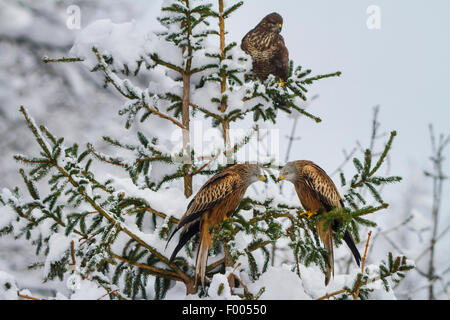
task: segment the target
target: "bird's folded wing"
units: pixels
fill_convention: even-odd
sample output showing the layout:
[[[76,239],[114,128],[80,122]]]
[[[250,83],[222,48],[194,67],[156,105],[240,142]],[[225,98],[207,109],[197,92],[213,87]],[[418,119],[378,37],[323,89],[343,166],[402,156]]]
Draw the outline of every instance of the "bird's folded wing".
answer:
[[[277,72],[277,73],[280,77],[281,78],[286,81],[289,76],[289,52],[286,46],[285,45],[284,40],[282,36],[278,36],[280,37],[277,37],[277,47],[278,49],[276,54],[276,58],[274,62],[276,66]]]
[[[335,185],[329,176],[319,167],[315,165],[307,165],[303,167],[303,168],[301,173],[305,180],[307,184],[311,189],[320,201],[327,211],[331,210],[335,207],[343,207],[343,203],[338,191]]]
[[[178,224],[178,228],[180,228],[187,223],[196,219],[205,211],[213,207],[226,198],[235,190],[238,188],[241,183],[239,176],[228,172],[224,172],[215,176],[205,183],[205,184],[199,191],[191,202],[189,203],[187,211]]]

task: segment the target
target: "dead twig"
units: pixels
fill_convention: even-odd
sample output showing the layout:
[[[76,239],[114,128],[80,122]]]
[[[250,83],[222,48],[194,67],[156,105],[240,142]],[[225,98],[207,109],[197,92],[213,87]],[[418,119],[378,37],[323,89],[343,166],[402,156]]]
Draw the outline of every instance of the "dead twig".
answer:
[[[22,294],[19,292],[17,293],[18,297],[30,300],[44,300],[39,298],[38,298]]]
[[[362,263],[361,272],[364,273],[364,269],[365,263],[367,257],[367,253],[370,239],[372,234],[372,232],[371,230],[368,234],[368,238],[366,244],[364,254],[362,261]]]

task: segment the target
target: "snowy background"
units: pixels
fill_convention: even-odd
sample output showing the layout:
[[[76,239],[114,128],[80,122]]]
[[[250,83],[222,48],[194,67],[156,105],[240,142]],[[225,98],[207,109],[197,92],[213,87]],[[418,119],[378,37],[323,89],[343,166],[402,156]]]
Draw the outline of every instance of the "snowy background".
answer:
[[[412,217],[408,224],[385,234],[373,229],[375,240],[368,261],[384,258],[387,251],[406,254],[413,261],[428,247],[431,225],[432,185],[422,172],[431,168],[429,157],[431,153],[428,125],[433,124],[436,132],[449,134],[448,121],[450,114],[448,110],[450,83],[445,77],[450,71],[448,36],[450,3],[446,1],[364,1],[356,0],[343,2],[284,0],[276,3],[266,0],[247,0],[242,8],[228,21],[229,39],[238,41],[267,13],[278,11],[284,18],[283,34],[293,61],[317,73],[342,72],[341,78],[323,81],[313,89],[321,96],[312,102],[309,110],[324,120],[320,125],[301,117],[295,134],[302,139],[295,142],[289,160],[312,159],[331,174],[344,160],[343,149],[350,153],[358,141],[364,146],[369,143],[373,106],[380,105],[381,131],[397,130],[399,134],[390,157],[390,174],[403,176],[404,182],[387,188],[384,197],[392,206],[376,218],[381,230],[387,230]],[[136,20],[141,28],[153,29],[159,26],[156,20],[162,0],[124,1],[30,1],[7,0],[0,3],[0,146],[0,187],[11,188],[22,183],[12,156],[16,153],[30,153],[37,148],[18,110],[20,105],[26,106],[38,123],[45,123],[57,136],[64,136],[68,142],[91,143],[101,146],[101,137],[122,130],[122,121],[115,111],[121,105],[120,100],[111,90],[103,90],[99,74],[91,74],[80,65],[43,64],[40,59],[45,55],[52,57],[67,56],[75,38],[81,30],[67,28],[67,8],[73,4],[81,7],[81,28],[98,19],[111,19],[115,24]],[[64,290],[65,285],[60,283],[41,284],[42,270],[28,271],[25,266],[38,261],[27,243],[0,237],[0,270],[15,276],[20,286],[48,295],[55,294],[50,290]],[[439,240],[436,267],[441,278],[437,280],[436,292],[439,299],[448,299],[447,288],[450,277],[450,258],[445,254],[450,248],[450,235],[446,234]],[[426,280],[415,270],[395,292],[398,299],[427,297]],[[450,222],[449,189],[444,185],[439,231],[445,231]],[[366,26],[369,5],[377,5],[381,11],[381,30],[371,30]],[[280,129],[281,140],[290,133],[293,123],[291,118],[283,115],[275,127]],[[415,263],[426,271],[427,255]],[[281,155],[285,155],[288,139],[281,141]],[[274,282],[270,271],[264,276]],[[443,173],[449,172],[450,166],[447,162]],[[336,279],[336,285],[346,279]]]

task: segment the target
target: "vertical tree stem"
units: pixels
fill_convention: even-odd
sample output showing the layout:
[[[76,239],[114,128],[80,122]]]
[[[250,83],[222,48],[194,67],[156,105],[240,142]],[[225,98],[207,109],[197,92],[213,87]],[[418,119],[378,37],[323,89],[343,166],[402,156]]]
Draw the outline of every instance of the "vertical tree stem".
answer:
[[[189,10],[186,14],[186,21],[188,29],[188,57],[185,69],[183,73],[183,87],[182,110],[182,123],[185,129],[183,131],[183,150],[184,158],[183,156],[184,168],[184,192],[187,199],[193,194],[192,185],[192,176],[190,173],[192,165],[191,159],[190,136],[190,94],[191,76],[192,54],[192,47],[189,39],[191,38],[192,32],[192,28],[190,18],[190,14]],[[189,0],[184,0],[188,8],[190,7]]]
[[[219,8],[219,18],[220,40],[221,62],[226,59],[225,52],[225,20],[223,15],[224,13],[224,0],[218,0]],[[229,131],[230,125],[228,120],[225,120],[223,116],[221,121],[223,132],[224,146],[226,151],[225,153],[228,164],[232,163],[232,155],[230,142]],[[227,102],[223,95],[227,88],[226,73],[225,69],[220,69],[221,79],[221,95],[222,93],[220,110],[223,115],[226,111],[227,107]],[[232,267],[234,263],[230,253],[228,245],[225,243],[223,243],[224,252],[225,256],[224,261],[225,267]],[[234,278],[233,281],[229,281],[230,288],[234,288]]]
[[[224,13],[224,4],[223,0],[218,0],[219,4],[219,18],[220,40],[221,62],[226,59],[225,52],[225,20],[223,15]],[[230,163],[231,159],[231,148],[229,132],[230,126],[230,122],[222,117],[222,122],[221,120],[222,125],[224,142],[226,153],[227,162]],[[227,87],[226,77],[226,73],[225,69],[221,69],[220,73],[221,75],[221,92],[222,94],[220,111],[223,115],[227,109],[227,104],[226,99],[224,99],[223,95],[226,91]]]
[[[182,131],[183,135],[184,173],[184,192],[187,199],[192,195],[192,176],[190,173],[192,165],[191,162],[190,136],[190,117],[189,113],[190,97],[190,75],[187,73],[183,73],[183,89],[182,112],[182,121],[184,128]]]
[[[432,216],[432,231],[430,247],[430,258],[428,268],[427,277],[429,282],[428,291],[428,300],[435,300],[436,298],[434,291],[434,283],[436,279],[435,254],[436,244],[438,240],[438,231],[440,208],[442,196],[442,190],[444,181],[448,179],[443,173],[443,169],[442,169],[444,158],[442,154],[445,148],[450,141],[450,136],[445,137],[442,135],[439,136],[439,141],[437,142],[434,134],[432,124],[429,128],[431,139],[432,149],[433,153],[431,158],[433,165],[433,172],[431,176],[433,180],[433,193]]]

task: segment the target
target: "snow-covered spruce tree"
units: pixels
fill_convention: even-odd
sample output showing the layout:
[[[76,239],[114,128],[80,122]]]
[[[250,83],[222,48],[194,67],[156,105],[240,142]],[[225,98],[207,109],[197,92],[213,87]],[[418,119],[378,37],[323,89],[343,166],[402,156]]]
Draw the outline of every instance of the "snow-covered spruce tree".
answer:
[[[368,148],[362,160],[354,159],[356,173],[350,181],[341,176],[346,189],[345,198],[348,209],[333,210],[326,216],[304,217],[298,203],[281,194],[272,171],[280,165],[278,160],[259,151],[255,159],[268,169],[272,181],[267,186],[251,188],[233,216],[214,228],[214,247],[211,251],[207,272],[208,284],[204,292],[194,282],[195,260],[198,238],[194,238],[171,264],[168,259],[175,242],[165,248],[168,235],[184,212],[193,194],[209,176],[236,162],[250,159],[238,157],[244,151],[253,150],[252,142],[267,139],[256,126],[250,132],[233,136],[231,128],[250,115],[256,123],[267,121],[276,123],[279,112],[298,112],[318,122],[319,118],[305,111],[301,106],[306,97],[307,86],[320,79],[339,75],[339,72],[311,77],[311,71],[293,67],[284,87],[273,76],[263,83],[245,77],[251,70],[251,58],[239,49],[236,43],[227,43],[226,21],[243,3],[232,1],[166,0],[163,4],[159,20],[163,30],[156,32],[138,29],[134,23],[114,24],[108,20],[96,21],[81,32],[71,51],[71,57],[46,61],[79,62],[104,77],[106,88],[121,95],[125,102],[119,113],[126,118],[125,129],[139,126],[137,138],[119,132],[120,137],[103,137],[106,142],[117,147],[119,155],[106,155],[90,144],[83,148],[75,144],[67,146],[45,126],[38,126],[24,107],[20,109],[41,150],[37,156],[18,155],[14,158],[31,169],[20,171],[29,195],[25,196],[18,190],[3,190],[0,196],[0,233],[28,238],[36,248],[36,253],[45,253],[45,261],[33,266],[44,268],[45,280],[61,279],[67,282],[71,297],[125,299],[147,299],[182,298],[187,294],[220,299],[292,298],[301,299],[340,297],[365,298],[389,288],[389,280],[399,281],[412,266],[406,258],[389,255],[387,261],[358,270],[349,275],[337,275],[328,287],[323,286],[323,273],[327,252],[321,247],[314,225],[315,220],[341,217],[344,223],[334,239],[340,244],[345,228],[349,228],[358,242],[358,225],[375,225],[362,216],[387,208],[378,191],[379,186],[401,180],[397,177],[377,176],[397,134],[393,131],[381,155],[374,156]],[[206,137],[202,135],[201,150],[196,148],[191,127],[194,120],[218,129],[222,136],[206,146]],[[269,267],[273,252],[267,248],[273,243],[289,252],[289,262]],[[106,166],[117,167],[128,174],[127,178],[95,173]],[[133,82],[145,72],[150,80],[146,88],[139,87]],[[3,277],[2,291],[18,290],[10,278]],[[170,140],[172,130],[180,134],[180,144]],[[372,199],[362,196],[363,190],[369,190]],[[30,297],[30,293],[19,292],[20,297]],[[383,282],[385,289],[376,287]]]

